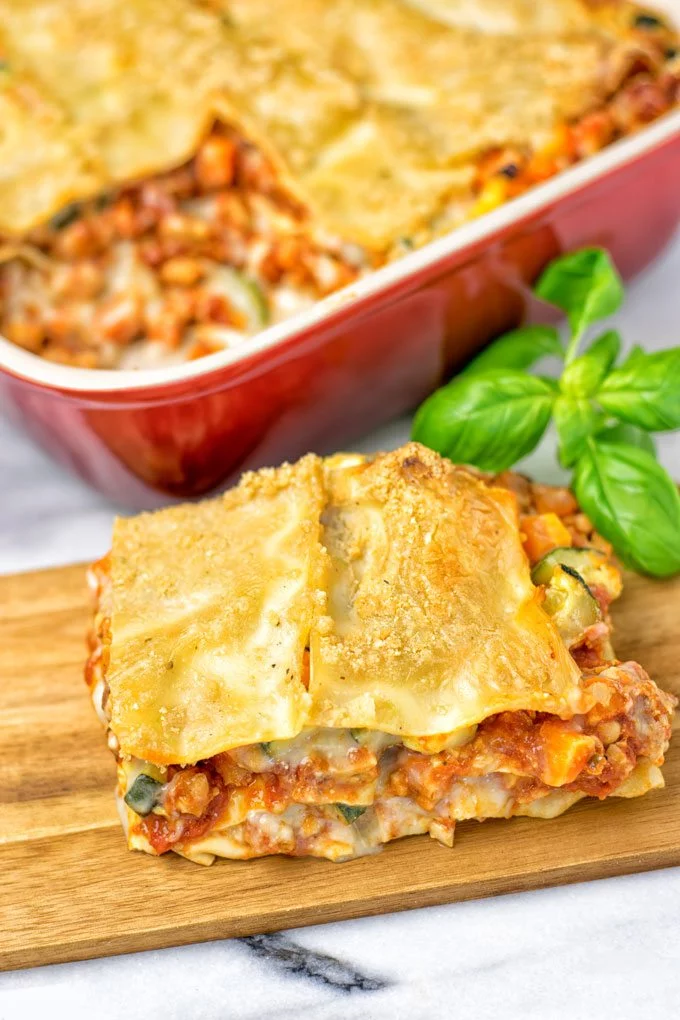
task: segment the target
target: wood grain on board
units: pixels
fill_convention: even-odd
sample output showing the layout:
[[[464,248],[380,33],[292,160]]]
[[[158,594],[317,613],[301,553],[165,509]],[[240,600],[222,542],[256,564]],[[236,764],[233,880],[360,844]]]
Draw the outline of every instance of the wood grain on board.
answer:
[[[556,820],[515,819],[458,824],[453,851],[422,836],[387,845],[381,854],[342,864],[310,859],[267,858],[249,862],[218,862],[206,869],[170,854],[158,859],[127,851],[114,804],[114,761],[105,744],[103,731],[90,705],[81,674],[88,607],[82,567],[70,567],[0,579],[0,969],[26,967],[261,932],[590,879],[680,864],[680,736],[671,748],[664,771],[668,788],[637,799],[581,803]],[[639,660],[662,686],[680,694],[680,581],[655,583],[631,576],[615,612],[618,655]]]

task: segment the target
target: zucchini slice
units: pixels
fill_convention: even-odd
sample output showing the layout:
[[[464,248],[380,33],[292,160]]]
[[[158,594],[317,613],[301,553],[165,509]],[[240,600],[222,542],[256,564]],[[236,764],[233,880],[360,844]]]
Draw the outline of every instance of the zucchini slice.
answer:
[[[149,814],[159,801],[159,794],[163,784],[144,773],[140,773],[124,796],[125,803],[139,815],[143,817]]]
[[[549,584],[554,570],[558,565],[568,567],[576,571],[588,586],[597,586],[605,590],[612,601],[620,595],[622,586],[621,574],[606,553],[591,547],[559,547],[552,550],[535,565],[532,572],[532,580],[534,584]]]
[[[342,803],[336,803],[335,806],[348,824],[351,824],[367,810],[366,806],[353,805],[349,805]]]
[[[229,301],[246,319],[248,332],[256,332],[266,326],[270,320],[270,312],[267,298],[258,283],[252,278],[229,267],[221,266],[206,283],[205,288],[210,292],[223,294]]]
[[[549,582],[546,584],[544,608],[553,619],[568,649],[573,647],[581,641],[586,630],[601,619],[601,611],[597,601],[579,572],[567,564],[557,564],[553,569]]]

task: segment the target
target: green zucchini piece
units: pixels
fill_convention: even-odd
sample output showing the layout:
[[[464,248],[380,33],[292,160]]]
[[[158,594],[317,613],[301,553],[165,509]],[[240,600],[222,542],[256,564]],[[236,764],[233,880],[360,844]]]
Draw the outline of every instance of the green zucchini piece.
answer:
[[[544,608],[553,619],[567,647],[570,648],[578,644],[587,629],[601,619],[600,607],[582,576],[571,566],[564,564],[558,564],[554,568],[549,582],[546,586]]]
[[[223,266],[217,270],[212,279],[208,280],[207,289],[224,295],[235,308],[243,314],[247,322],[248,329],[252,332],[262,329],[269,323],[270,317],[269,305],[265,294],[257,282],[252,278],[229,267]]]
[[[548,584],[556,566],[560,565],[575,570],[588,586],[597,586],[607,591],[612,599],[619,596],[621,589],[621,574],[605,552],[591,547],[559,547],[554,549],[540,560],[532,570],[532,580],[534,584]]]
[[[143,817],[149,814],[159,801],[159,794],[163,784],[144,773],[140,773],[136,778],[124,797],[126,804],[139,815]]]
[[[359,806],[349,805],[342,803],[336,803],[335,805],[347,823],[351,824],[368,809],[364,806]]]
[[[268,302],[263,290],[256,281],[248,277],[241,277],[241,281],[243,288],[243,301],[244,309],[249,316],[252,323],[253,328],[263,328],[270,322],[270,311]]]
[[[82,209],[80,203],[75,202],[67,205],[54,214],[51,219],[49,224],[52,229],[56,231],[63,229],[78,219],[81,215]]]

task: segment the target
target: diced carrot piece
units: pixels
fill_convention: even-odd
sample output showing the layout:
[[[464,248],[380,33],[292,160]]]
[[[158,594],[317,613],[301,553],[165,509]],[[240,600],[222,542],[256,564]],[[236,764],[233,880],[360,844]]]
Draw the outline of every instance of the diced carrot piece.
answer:
[[[195,161],[195,172],[199,184],[204,190],[209,190],[228,187],[233,183],[235,175],[237,150],[234,142],[225,136],[213,135],[202,144],[197,153]]]
[[[555,787],[562,786],[574,781],[597,749],[599,743],[595,737],[579,733],[569,729],[559,720],[547,720],[540,725],[540,733],[544,755],[543,769],[541,778],[547,785]]]
[[[572,546],[571,535],[558,516],[553,512],[537,515],[525,516],[521,517],[521,530],[524,536],[523,547],[532,565],[538,561],[555,547]]]
[[[569,127],[565,124],[561,124],[556,127],[551,136],[539,150],[538,155],[545,158],[559,158],[569,152],[571,141],[571,132]]]
[[[309,689],[310,677],[310,654],[309,649],[306,648],[303,654],[302,669],[301,681],[305,689]]]
[[[162,282],[166,284],[187,287],[197,283],[204,274],[204,267],[199,259],[186,256],[178,256],[168,260],[160,267],[159,276]]]
[[[554,513],[561,517],[565,517],[577,512],[578,506],[576,499],[568,488],[536,484],[533,487],[535,506],[539,514]]]

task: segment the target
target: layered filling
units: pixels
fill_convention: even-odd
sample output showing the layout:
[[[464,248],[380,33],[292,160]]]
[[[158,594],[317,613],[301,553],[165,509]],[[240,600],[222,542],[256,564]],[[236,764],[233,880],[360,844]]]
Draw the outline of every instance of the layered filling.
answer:
[[[130,846],[158,854],[171,849],[200,863],[211,863],[212,857],[249,858],[270,854],[309,855],[341,860],[375,851],[383,843],[404,836],[425,833],[451,847],[457,820],[524,815],[553,818],[582,797],[634,796],[664,784],[659,769],[670,736],[669,701],[634,662],[584,675],[584,690],[596,700],[588,712],[565,721],[543,713],[510,712],[488,717],[475,729],[439,737],[402,739],[377,731],[341,729],[309,729],[293,740],[243,746],[190,766],[161,769],[135,759],[118,761],[118,793],[124,805]]]
[[[675,699],[659,690],[638,664],[612,662],[608,606],[621,590],[621,576],[606,547],[567,490],[535,485],[520,476],[507,473],[494,480],[516,491],[522,510],[521,527],[534,578],[564,640],[581,669],[582,711],[567,719],[535,711],[500,712],[481,720],[477,726],[429,737],[407,737],[366,729],[308,728],[293,739],[239,746],[192,765],[159,766],[122,754],[115,735],[109,730],[109,744],[118,761],[118,793],[130,847],[157,854],[172,850],[199,863],[210,864],[214,856],[249,858],[273,853],[320,856],[340,860],[372,852],[385,841],[424,832],[450,847],[457,820],[524,815],[553,818],[582,797],[636,796],[664,783],[659,770],[669,740]],[[106,674],[110,636],[110,567],[106,558],[91,571],[98,605],[86,678],[98,713],[107,727],[110,713]]]
[[[16,343],[55,362],[93,368],[142,368],[194,359],[238,344],[270,323],[286,318],[354,279],[367,262],[361,250],[329,240],[313,241],[306,214],[279,187],[273,169],[261,153],[233,132],[217,125],[188,164],[102,197],[66,208],[47,225],[33,230],[19,246],[8,245],[0,272],[0,332]]]
[[[607,102],[574,121],[560,125],[544,148],[534,151],[525,146],[500,147],[487,152],[479,162],[475,186],[477,201],[474,212],[478,215],[491,209],[585,158],[598,152],[616,140],[633,133],[671,109],[680,102],[680,49],[677,44],[677,37],[657,18],[651,15],[640,15],[634,27],[636,32],[644,34],[645,52],[641,51],[629,74]]]
[[[567,488],[536,483],[516,472],[507,471],[488,481],[510,489],[516,496],[520,513],[520,526],[524,549],[532,569],[532,581],[544,589],[544,605],[557,624],[560,634],[581,669],[596,668],[612,660],[610,604],[621,595],[622,587],[621,573],[612,555],[612,546],[595,531],[588,517],[581,510],[572,492]]]
[[[143,368],[186,361],[241,344],[270,323],[285,319],[386,261],[497,206],[660,116],[679,101],[680,65],[675,34],[655,16],[639,13],[630,29],[639,47],[637,58],[612,87],[607,102],[558,127],[540,146],[527,143],[484,150],[473,164],[470,190],[446,200],[436,216],[412,236],[394,237],[387,249],[373,252],[321,233],[310,214],[282,188],[270,163],[256,147],[230,128],[217,124],[188,163],[64,209],[47,224],[0,246],[0,332],[19,346],[55,362],[87,368]]]

